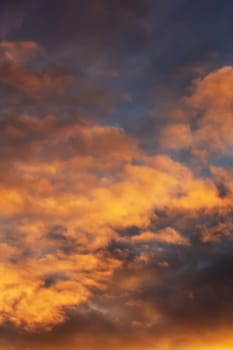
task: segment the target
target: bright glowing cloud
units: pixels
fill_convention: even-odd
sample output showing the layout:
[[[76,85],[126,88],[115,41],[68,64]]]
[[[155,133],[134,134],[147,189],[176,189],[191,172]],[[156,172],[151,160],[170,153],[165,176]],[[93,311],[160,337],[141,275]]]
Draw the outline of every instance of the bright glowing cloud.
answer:
[[[205,25],[216,21],[215,15],[208,14],[209,22],[194,4],[153,4],[148,1],[120,2],[96,0],[91,3],[67,1],[55,2],[50,0],[31,4],[23,2],[22,9],[12,0],[12,9],[4,0],[0,7],[0,151],[0,350],[111,349],[161,350],[232,349],[233,279],[233,170],[233,68],[227,59],[220,58],[221,47],[203,49],[214,38]],[[189,24],[197,11],[199,27],[191,34]],[[199,30],[203,32],[203,42],[200,37]]]

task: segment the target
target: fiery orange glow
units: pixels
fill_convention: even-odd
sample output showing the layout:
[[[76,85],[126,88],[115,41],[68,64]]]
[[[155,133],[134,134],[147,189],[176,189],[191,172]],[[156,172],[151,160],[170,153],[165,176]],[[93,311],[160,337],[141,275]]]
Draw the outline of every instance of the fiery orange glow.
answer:
[[[170,52],[158,42],[158,51],[154,52],[152,35],[161,27],[157,11],[163,16],[170,16],[162,3],[154,4],[148,1],[120,2],[96,0],[87,4],[83,1],[62,1],[56,4],[51,0],[29,5],[28,1],[22,3],[22,11],[13,0],[11,10],[3,0],[0,30],[0,251],[0,350],[107,349],[144,350],[233,350],[233,258],[233,68],[226,60],[216,64],[208,61],[219,56],[209,53],[207,61],[183,64],[183,55],[172,63],[169,71],[164,55]],[[157,62],[161,68],[161,77],[156,67],[150,62]],[[168,4],[169,11],[177,16],[172,4]],[[55,34],[47,21],[57,27]],[[182,23],[177,35],[183,37]],[[173,39],[172,35],[165,40],[171,45]]]

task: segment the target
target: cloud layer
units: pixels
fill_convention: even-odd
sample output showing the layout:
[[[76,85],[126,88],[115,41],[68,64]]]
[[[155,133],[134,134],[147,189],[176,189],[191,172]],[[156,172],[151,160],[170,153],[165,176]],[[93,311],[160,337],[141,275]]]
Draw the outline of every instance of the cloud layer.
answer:
[[[39,34],[37,25],[33,25],[34,11],[42,11],[45,5],[43,1],[38,5],[24,1],[23,14],[12,1],[11,15],[19,20],[1,25],[0,60],[0,287],[0,349],[69,349],[83,348],[88,349],[140,349],[179,350],[232,348],[233,280],[232,260],[233,238],[233,174],[232,170],[233,132],[233,67],[226,62],[214,68],[204,60],[198,69],[196,61],[190,69],[188,60],[183,72],[177,67],[176,74],[186,82],[184,87],[177,85],[176,91],[164,90],[165,79],[159,86],[150,79],[143,93],[130,84],[143,82],[155,53],[147,54],[152,42],[151,33],[156,33],[149,13],[153,6],[148,1],[124,2],[95,1],[90,5],[80,1],[78,22],[72,15],[72,10],[77,9],[74,1],[58,4],[56,18],[66,9],[69,16],[65,16],[61,31],[49,32],[47,19]],[[46,16],[54,19],[53,1],[49,1]],[[158,2],[156,9],[164,15],[163,4]],[[2,2],[3,18],[7,18],[6,5]],[[82,23],[82,15],[88,15],[88,23]],[[171,3],[169,7],[175,16],[176,12]],[[161,46],[160,55],[168,49]],[[89,33],[87,24],[93,22]],[[55,39],[60,35],[61,45]],[[72,36],[76,29],[79,34]]]

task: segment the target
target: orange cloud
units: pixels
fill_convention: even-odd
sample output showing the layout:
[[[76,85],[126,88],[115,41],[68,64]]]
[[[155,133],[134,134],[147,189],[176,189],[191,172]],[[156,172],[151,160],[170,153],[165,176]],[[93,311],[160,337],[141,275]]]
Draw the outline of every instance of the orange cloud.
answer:
[[[155,241],[160,242],[165,242],[170,244],[183,245],[189,246],[190,244],[188,239],[183,237],[175,230],[172,228],[168,227],[163,230],[161,230],[157,232],[149,232],[147,231],[140,234],[132,238],[133,243],[134,242],[151,242]]]
[[[33,41],[20,41],[16,42],[10,41],[1,41],[0,44],[0,58],[10,62],[17,63],[25,63],[35,56],[44,52],[43,48],[35,42]]]
[[[183,98],[175,105],[170,105],[167,112],[171,115],[172,122],[161,129],[160,138],[160,142],[161,146],[171,150],[178,151],[191,148],[193,154],[204,159],[211,153],[213,154],[226,152],[230,155],[232,151],[233,129],[233,68],[230,66],[226,66],[208,74],[204,78],[194,80],[191,96]]]
[[[7,191],[0,212],[2,217],[11,217],[13,228],[21,238],[17,253],[9,246],[8,261],[21,256],[16,268],[10,262],[5,265],[2,276],[8,275],[10,280],[2,279],[2,297],[0,304],[0,310],[2,310],[2,322],[9,320],[30,330],[51,327],[65,320],[65,311],[87,300],[92,296],[91,288],[106,289],[114,271],[120,267],[122,263],[118,260],[111,260],[95,252],[99,249],[104,249],[113,238],[119,239],[113,227],[126,227],[134,225],[144,228],[144,232],[132,239],[132,243],[156,241],[180,245],[189,245],[189,240],[171,228],[154,233],[145,231],[155,208],[162,208],[166,206],[196,210],[224,205],[226,199],[220,199],[213,185],[209,181],[193,178],[189,169],[166,157],[149,159],[150,165],[139,166],[128,164],[120,167],[118,173],[105,178],[89,178],[90,167],[77,167],[79,155],[75,164],[73,157],[70,162],[59,160],[57,165],[45,165],[41,159],[40,164],[17,162],[16,171],[21,184],[13,186],[11,192]],[[106,128],[109,155],[115,153],[115,147],[111,143],[108,134],[111,129]],[[104,150],[103,145],[94,142],[88,149],[98,153],[97,147],[100,146],[100,156]],[[105,130],[94,127],[93,134],[101,132],[101,137],[105,137]],[[113,130],[113,138],[117,135],[122,139],[122,131]],[[46,285],[46,276],[55,276],[53,281]],[[124,147],[128,153],[131,146],[127,141]],[[61,226],[61,231],[57,232],[53,225]],[[22,249],[30,252],[24,258]],[[55,230],[54,234],[47,235],[48,230]],[[93,135],[89,126],[88,139]],[[121,160],[121,153],[123,149],[117,151]],[[73,135],[80,134],[77,128]],[[68,179],[64,175],[68,169]],[[92,157],[92,170],[95,164]],[[46,143],[45,152],[50,143]],[[185,192],[180,197],[179,192]],[[82,174],[80,179],[77,172]],[[99,160],[97,156],[97,170]],[[180,183],[182,176],[184,181]]]
[[[233,92],[233,68],[229,66],[228,67],[224,67],[215,72],[211,73],[206,77],[201,80],[197,80],[195,83],[195,89],[193,95],[186,102],[196,111],[202,112],[202,117],[197,124],[197,128],[194,134],[194,147],[203,148],[212,152],[231,152],[233,144],[233,106],[232,102]]]
[[[178,123],[176,124],[171,124],[163,128],[160,135],[160,142],[161,146],[166,148],[169,149],[177,151],[187,148],[191,147],[193,141],[192,137],[192,133],[189,125],[187,124],[182,123]]]
[[[2,121],[0,134],[3,146],[1,161],[2,173],[0,191],[1,240],[0,287],[0,325],[9,321],[17,326],[30,331],[49,330],[66,320],[67,315],[85,303],[92,303],[96,295],[104,295],[108,301],[115,297],[111,285],[118,281],[118,286],[115,290],[130,308],[137,308],[126,317],[126,311],[116,312],[117,316],[127,319],[133,327],[142,328],[142,323],[135,315],[139,312],[148,328],[165,317],[160,309],[153,318],[154,308],[142,301],[136,306],[128,298],[149,285],[156,275],[157,287],[162,281],[161,275],[152,273],[153,259],[158,258],[155,269],[169,270],[170,261],[159,244],[177,246],[173,249],[188,249],[192,254],[192,243],[186,232],[184,222],[180,219],[180,229],[172,226],[172,221],[160,228],[160,217],[155,212],[187,213],[193,218],[201,231],[199,245],[211,242],[219,243],[230,236],[231,224],[217,225],[213,228],[200,227],[198,220],[200,213],[205,212],[209,215],[216,211],[225,213],[232,205],[233,183],[231,173],[212,166],[208,176],[199,176],[187,165],[164,154],[149,154],[140,146],[140,142],[120,127],[98,123],[90,119],[70,117],[64,120],[55,115],[43,117],[27,114],[23,114],[8,120]],[[163,127],[160,137],[161,146],[168,150],[179,151],[189,147],[194,152],[228,149],[231,145],[231,109],[230,94],[232,69],[224,68],[196,82],[193,94],[184,101],[189,111],[186,119]],[[51,90],[55,90],[56,96],[66,96],[66,89],[77,82],[73,76],[47,73],[39,74],[8,62],[2,69],[0,78],[2,82],[32,95],[47,98]],[[193,119],[198,110],[202,113],[195,130],[191,127],[190,114]],[[130,228],[136,227],[136,233],[122,237],[121,232]],[[213,135],[214,145],[205,146]],[[227,125],[219,121],[220,112]],[[127,246],[122,254],[121,244]],[[193,293],[184,294],[188,300]],[[131,259],[127,248],[135,257]],[[158,247],[154,248],[153,242],[158,242]],[[126,268],[125,274],[120,270]],[[142,269],[149,266],[148,271]],[[134,295],[133,300],[139,300]]]

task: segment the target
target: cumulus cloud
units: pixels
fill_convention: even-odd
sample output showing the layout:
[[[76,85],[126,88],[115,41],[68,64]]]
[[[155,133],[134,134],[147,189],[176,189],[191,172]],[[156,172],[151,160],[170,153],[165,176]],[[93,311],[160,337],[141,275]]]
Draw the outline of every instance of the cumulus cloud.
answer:
[[[226,66],[208,74],[207,76],[194,80],[190,96],[183,98],[179,101],[178,106],[174,104],[174,110],[170,112],[176,122],[170,123],[162,128],[160,135],[160,145],[165,148],[175,151],[180,151],[184,149],[191,149],[193,154],[205,158],[214,154],[231,154],[232,150],[233,131],[233,120],[232,116],[233,112],[232,98],[233,94],[233,68],[230,66]]]

